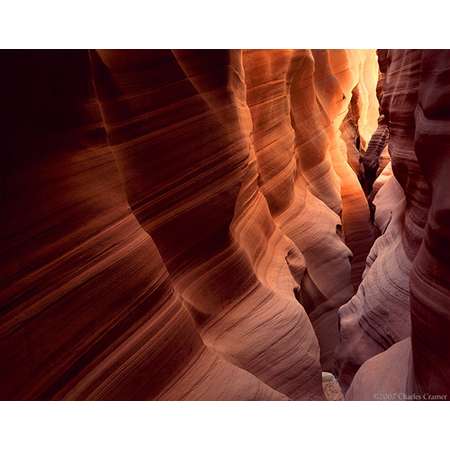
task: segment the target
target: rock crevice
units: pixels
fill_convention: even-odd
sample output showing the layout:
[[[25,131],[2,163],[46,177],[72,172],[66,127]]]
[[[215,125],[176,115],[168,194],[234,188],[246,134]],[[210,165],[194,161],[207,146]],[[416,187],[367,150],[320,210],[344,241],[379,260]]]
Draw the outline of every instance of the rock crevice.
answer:
[[[0,291],[0,348],[3,356],[0,377],[1,399],[103,399],[274,400],[341,399],[333,372],[350,398],[372,398],[378,376],[392,357],[401,359],[396,383],[416,392],[446,391],[448,350],[436,343],[446,339],[448,285],[435,277],[447,273],[446,129],[448,69],[444,52],[400,50],[377,53],[373,50],[85,50],[7,52],[1,85],[9,87],[3,108],[9,111],[4,183]],[[368,200],[359,181],[359,157],[383,146],[378,120],[379,109],[389,133],[388,145],[391,164],[381,167]],[[383,75],[382,95],[377,95],[378,59]],[[431,146],[437,159],[426,155]]]

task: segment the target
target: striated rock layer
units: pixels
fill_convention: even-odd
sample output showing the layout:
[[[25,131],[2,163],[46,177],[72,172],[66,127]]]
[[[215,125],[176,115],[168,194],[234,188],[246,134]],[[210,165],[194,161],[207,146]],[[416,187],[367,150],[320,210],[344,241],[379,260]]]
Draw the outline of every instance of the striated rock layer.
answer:
[[[364,148],[377,124],[375,51],[315,50],[226,51],[111,50],[103,51],[8,52],[1,86],[8,86],[4,108],[8,110],[4,183],[0,291],[0,347],[1,351],[0,398],[15,399],[324,399],[322,371],[335,371],[335,348],[339,340],[337,309],[352,297],[372,240],[368,205],[350,160],[357,137]],[[351,117],[350,134],[343,122]]]
[[[315,94],[314,59],[310,51],[247,51],[244,56],[244,63],[247,87],[247,101],[252,115],[253,127],[253,143],[257,160],[261,190],[266,198],[275,222],[296,247],[288,253],[286,259],[294,279],[298,284],[295,288],[299,300],[309,314],[319,338],[322,364],[325,369],[332,370],[334,362],[333,354],[337,339],[337,321],[336,308],[351,297],[349,251],[337,232],[341,226],[339,216],[313,193],[319,194],[327,179],[319,180],[311,174],[321,165],[327,168],[326,174],[334,174],[333,183],[328,185],[332,189],[340,188],[328,152],[329,143],[322,124],[326,118],[319,110],[318,98]],[[294,251],[305,259],[297,258]]]
[[[274,223],[265,198],[258,188],[257,164],[250,138],[252,122],[246,102],[245,79],[241,51],[198,52],[194,51],[101,52],[95,56],[96,84],[110,143],[117,158],[131,207],[142,226],[154,239],[174,283],[195,320],[204,342],[230,362],[249,371],[270,386],[292,398],[322,398],[318,343],[308,317],[294,297],[286,257],[291,254],[293,264],[297,264],[298,251]]]
[[[448,344],[450,286],[448,282],[450,245],[449,228],[448,180],[450,145],[448,107],[450,83],[449,51],[413,50],[396,50],[388,52],[387,87],[383,101],[389,114],[390,140],[389,145],[392,161],[393,178],[388,179],[375,198],[377,209],[388,200],[392,203],[392,217],[383,236],[379,238],[379,254],[368,270],[360,289],[368,287],[360,298],[352,300],[353,312],[344,307],[348,333],[358,333],[365,344],[365,352],[360,353],[361,360],[368,359],[372,354],[381,353],[366,362],[357,373],[347,395],[348,399],[447,399],[450,394],[449,372],[450,362]],[[383,286],[383,277],[390,276],[392,296],[388,297],[381,292],[374,296],[369,294],[376,292],[366,284],[375,268],[379,286]],[[352,331],[351,323],[358,317],[371,326],[372,330]],[[397,231],[390,234],[390,227],[395,227]],[[391,253],[390,259],[385,256],[387,252]],[[400,204],[399,211],[393,211]],[[378,260],[386,261],[379,265]],[[388,260],[393,266],[387,266]]]
[[[363,117],[365,125],[369,124],[372,130],[376,128],[378,106],[376,102],[370,107],[364,102],[368,99],[363,94],[359,94],[361,87],[366,83],[376,86],[376,75],[375,52],[371,53],[370,61],[375,72],[366,70],[366,54],[362,52],[341,50],[327,51],[315,50],[315,60],[323,62],[316,65],[314,75],[320,109],[325,112],[324,129],[328,143],[328,153],[335,172],[338,176],[340,181],[340,193],[342,200],[342,208],[341,212],[344,238],[352,253],[351,271],[346,273],[352,277],[346,279],[347,287],[345,294],[333,299],[332,309],[328,308],[328,322],[323,322],[324,329],[334,329],[338,335],[335,310],[349,299],[353,293],[353,287],[358,285],[360,280],[364,261],[368,253],[373,240],[373,231],[371,226],[367,201],[348,157],[354,144],[346,139],[343,130],[346,126],[344,119],[352,113],[354,123],[359,124]],[[332,340],[333,359],[336,340]],[[329,279],[333,276],[328,272],[324,272]],[[339,275],[340,283],[344,282],[343,276]],[[372,77],[369,81],[365,78],[368,74]],[[355,99],[352,109],[351,101],[352,97]]]
[[[417,91],[420,74],[421,51],[406,50],[405,51],[390,51],[388,66],[383,88],[382,109],[387,117],[389,128],[389,151],[396,182],[387,182],[374,199],[375,204],[391,205],[389,213],[391,217],[382,230],[384,234],[378,238],[369,255],[364,278],[356,294],[351,301],[340,309],[341,343],[339,350],[340,366],[340,381],[347,387],[357,369],[364,361],[410,335],[409,304],[409,275],[412,263],[420,244],[427,213],[428,189],[414,153],[414,112],[417,101]],[[387,221],[379,216],[378,205],[375,214],[375,223]],[[399,193],[398,184],[402,187]]]
[[[0,341],[2,367],[0,373],[1,399],[280,399],[286,398],[247,372],[225,361],[205,347],[169,278],[167,271],[151,238],[143,230],[129,208],[111,150],[106,141],[100,110],[94,95],[87,52],[51,52],[12,52],[7,55],[7,71],[2,74],[4,85],[9,87],[4,106],[10,113],[6,149],[3,162],[5,168],[1,256],[2,266]]]

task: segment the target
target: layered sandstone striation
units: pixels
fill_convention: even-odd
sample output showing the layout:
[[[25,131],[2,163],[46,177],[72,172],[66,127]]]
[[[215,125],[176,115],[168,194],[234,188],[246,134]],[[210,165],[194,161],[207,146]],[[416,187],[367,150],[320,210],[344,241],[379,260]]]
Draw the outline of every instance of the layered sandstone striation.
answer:
[[[365,275],[356,295],[344,306],[340,309],[341,344],[338,350],[340,363],[340,381],[347,386],[359,366],[366,360],[410,335],[409,278],[411,267],[422,239],[422,230],[426,222],[427,206],[429,199],[429,191],[414,153],[414,134],[415,130],[414,113],[417,102],[417,93],[420,76],[421,51],[407,50],[403,51],[389,51],[388,65],[384,82],[381,108],[387,118],[389,129],[389,150],[395,180],[386,183],[378,193],[374,200],[377,209],[375,213],[375,223],[382,224],[379,232],[384,232],[376,241],[367,260]],[[383,216],[391,216],[386,220]]]
[[[10,113],[4,167],[8,168],[4,181],[2,237],[2,273],[0,339],[2,366],[0,373],[1,398],[10,399],[281,399],[286,398],[247,372],[225,361],[205,346],[170,279],[156,246],[139,224],[129,206],[111,149],[107,143],[102,116],[94,91],[88,52],[12,52],[7,55],[8,71],[1,74],[9,88],[4,106]]]
[[[449,336],[450,312],[449,308],[450,294],[450,203],[448,194],[450,183],[450,121],[449,106],[450,84],[450,51],[429,50],[423,52],[418,100],[418,105],[415,112],[415,132],[414,149],[419,165],[432,193],[423,240],[413,264],[410,286],[411,302],[412,344],[414,372],[414,387],[419,393],[438,396],[443,394],[450,395],[450,361]]]
[[[270,386],[292,398],[322,398],[318,343],[307,315],[293,294],[293,280],[286,260],[289,254],[293,264],[302,265],[302,258],[298,250],[274,223],[266,199],[259,189],[257,163],[250,137],[252,122],[246,99],[245,76],[241,51],[191,51],[133,52],[125,51],[94,54],[95,81],[109,140],[118,162],[131,208],[142,226],[154,239],[175,286],[195,320],[203,341],[223,358],[253,374]]]
[[[385,398],[394,392],[417,393],[448,393],[448,267],[449,246],[447,184],[449,59],[447,52],[410,50],[378,52],[383,81],[380,106],[377,97],[378,64],[376,51],[348,50],[139,50],[11,52],[4,56],[6,70],[2,72],[7,118],[1,257],[0,324],[0,397],[7,399],[235,399],[267,400],[343,398],[331,372],[336,374],[349,399]],[[376,207],[372,225],[367,197],[358,179],[359,158],[377,158],[388,142],[391,164],[382,163],[369,200]]]
[[[323,366],[332,370],[334,349],[337,339],[336,304],[342,304],[351,296],[349,252],[337,232],[341,224],[340,217],[317,196],[319,192],[330,192],[338,190],[339,186],[337,177],[331,165],[328,140],[324,132],[323,122],[327,119],[320,112],[313,74],[315,63],[311,51],[248,51],[243,54],[247,88],[247,102],[251,111],[253,126],[252,140],[258,165],[260,188],[268,202],[273,219],[280,229],[294,243],[294,248],[287,254],[286,259],[292,275],[297,284],[294,288],[298,299],[305,307],[315,327],[319,339]],[[326,168],[321,181],[311,175],[315,171],[320,174],[321,167]],[[333,183],[327,181],[332,174]]]
[[[449,376],[448,323],[450,318],[447,305],[450,295],[448,280],[449,265],[448,258],[450,250],[448,211],[448,173],[449,167],[448,98],[450,86],[449,51],[392,50],[388,52],[387,71],[384,103],[388,114],[390,133],[389,149],[391,154],[393,175],[389,175],[375,198],[380,215],[379,224],[388,227],[378,241],[378,256],[373,260],[361,285],[359,298],[351,300],[353,311],[344,307],[349,336],[358,334],[363,345],[354,345],[355,349],[363,349],[359,361],[368,360],[357,373],[347,394],[348,399],[447,399],[450,393]],[[357,322],[369,325],[358,331],[352,323]],[[377,290],[370,282],[378,283]],[[391,284],[387,290],[387,279]],[[385,216],[390,209],[390,217]]]

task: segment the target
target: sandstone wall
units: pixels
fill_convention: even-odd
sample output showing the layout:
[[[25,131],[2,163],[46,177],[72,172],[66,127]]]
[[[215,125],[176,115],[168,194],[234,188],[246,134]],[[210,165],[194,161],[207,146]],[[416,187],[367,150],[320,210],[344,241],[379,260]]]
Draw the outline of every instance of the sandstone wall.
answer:
[[[6,141],[2,235],[0,345],[4,356],[0,378],[1,398],[142,399],[323,399],[321,370],[334,370],[334,351],[339,339],[337,309],[352,296],[360,262],[368,251],[368,210],[362,190],[347,159],[348,149],[340,131],[353,94],[358,91],[358,121],[366,131],[374,107],[369,87],[373,72],[366,69],[375,52],[314,50],[232,51],[112,51],[10,52],[2,76],[2,86],[8,86],[4,107],[8,112]],[[356,263],[350,264],[351,248]]]
[[[441,399],[450,394],[449,377],[448,323],[449,319],[447,304],[449,298],[448,271],[449,240],[448,202],[449,138],[448,129],[449,51],[419,50],[393,50],[388,53],[386,100],[391,137],[389,142],[394,180],[388,179],[377,195],[378,205],[391,203],[392,217],[383,236],[377,241],[378,257],[371,259],[371,265],[357,295],[349,305],[353,310],[345,306],[341,310],[348,321],[347,329],[352,335],[352,320],[367,324],[359,334],[365,345],[358,347],[366,350],[359,354],[362,362],[373,354],[380,353],[366,362],[357,373],[347,395],[347,399],[373,399],[380,396],[419,399]]]

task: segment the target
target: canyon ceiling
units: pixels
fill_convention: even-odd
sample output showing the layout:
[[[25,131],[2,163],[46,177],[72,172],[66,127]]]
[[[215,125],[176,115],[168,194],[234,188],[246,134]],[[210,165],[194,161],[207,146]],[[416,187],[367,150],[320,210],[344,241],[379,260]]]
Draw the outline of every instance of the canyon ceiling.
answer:
[[[450,50],[75,50],[23,51],[2,51],[3,125],[0,273],[0,399],[183,400],[365,400],[400,398],[427,399],[446,398],[450,391]]]

